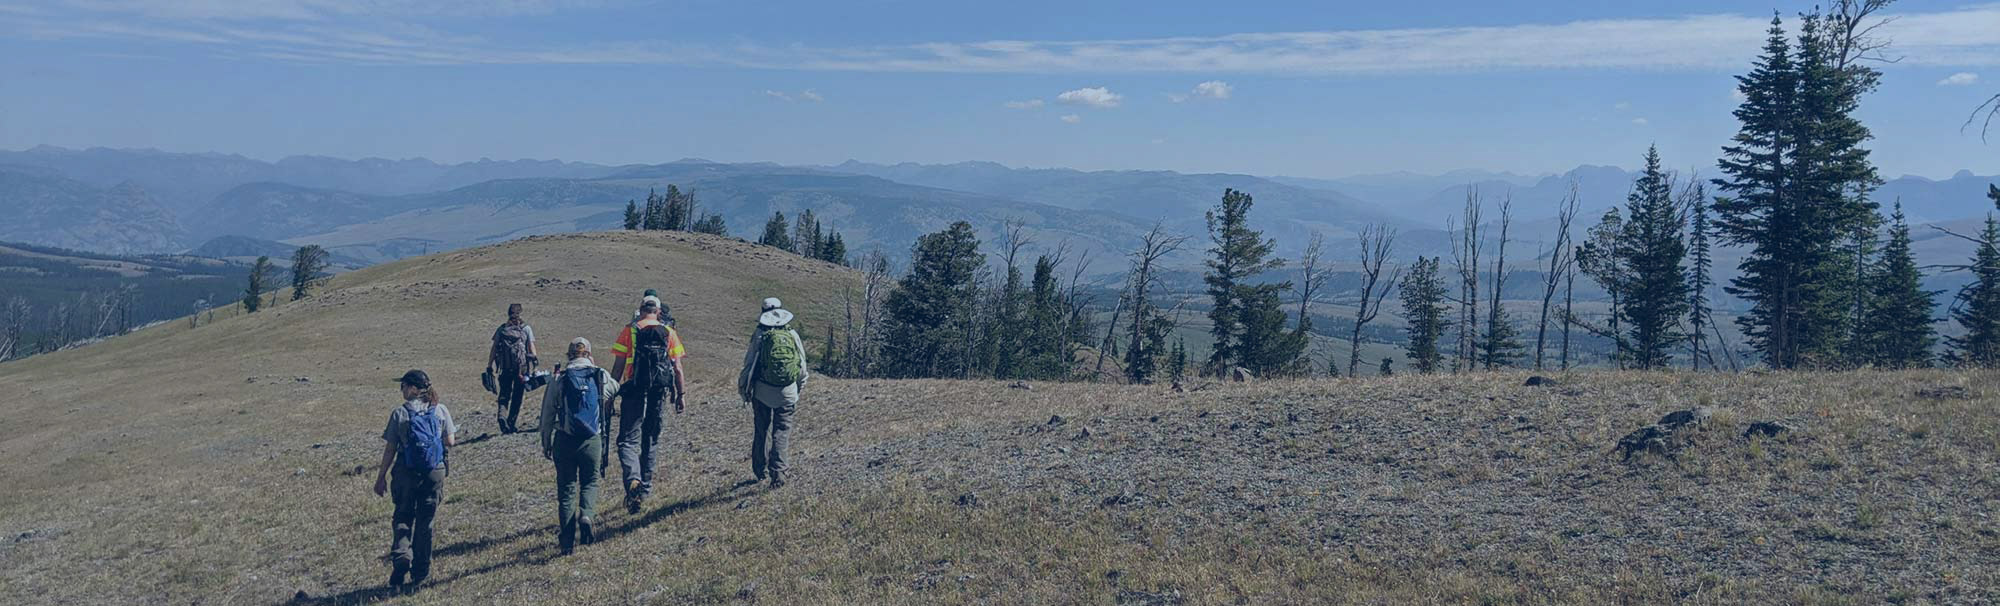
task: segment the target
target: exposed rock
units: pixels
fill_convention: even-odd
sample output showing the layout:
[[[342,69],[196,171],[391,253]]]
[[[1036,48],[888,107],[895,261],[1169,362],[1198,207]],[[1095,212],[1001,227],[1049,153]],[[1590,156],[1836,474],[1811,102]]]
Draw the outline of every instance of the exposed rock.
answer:
[[[1788,432],[1795,432],[1799,429],[1794,425],[1780,421],[1760,421],[1750,424],[1742,436],[1746,438],[1758,435],[1766,437],[1775,437]]]
[[[1115,596],[1115,603],[1121,606],[1175,606],[1186,603],[1185,597],[1177,590],[1167,590],[1152,592],[1134,590],[1119,591]]]
[[[1634,431],[1619,440],[1615,450],[1623,455],[1621,461],[1629,461],[1634,454],[1640,452],[1647,452],[1672,457],[1672,451],[1669,440],[1672,436],[1672,430],[1661,425],[1650,425]]]
[[[1973,399],[1977,396],[1965,387],[1953,385],[1919,389],[1916,393],[1916,397],[1935,400],[1962,400]]]
[[[1550,378],[1538,375],[1529,377],[1525,382],[1524,386],[1534,387],[1553,386],[1557,385],[1556,381]]]
[[[1092,437],[1093,435],[1092,431],[1088,427],[1084,427],[1075,438],[1080,439],[1087,439]]]
[[[956,505],[961,508],[976,508],[980,506],[980,498],[974,493],[967,492],[958,496],[956,500]]]
[[[1662,417],[1657,424],[1676,429],[1689,424],[1700,424],[1712,417],[1714,412],[1713,408],[1705,406],[1699,406],[1695,408],[1672,412]]]
[[[1230,377],[1231,381],[1241,383],[1254,382],[1257,378],[1254,372],[1246,368],[1238,366],[1230,368]]]
[[[1050,426],[1057,426],[1066,423],[1066,420],[1062,417],[1058,415],[1052,415],[1047,424]]]
[[[1023,390],[1032,391],[1033,387],[1025,381],[1017,381],[1009,385],[1009,388]]]

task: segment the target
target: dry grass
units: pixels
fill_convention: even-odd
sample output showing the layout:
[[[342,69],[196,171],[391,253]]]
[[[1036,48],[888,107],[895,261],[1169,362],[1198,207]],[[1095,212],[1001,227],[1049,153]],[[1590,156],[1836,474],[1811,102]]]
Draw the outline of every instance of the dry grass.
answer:
[[[567,559],[554,558],[551,473],[529,435],[476,439],[454,451],[433,586],[399,603],[671,604],[733,602],[858,603],[1975,603],[2000,601],[1999,375],[1955,372],[1739,375],[1577,373],[1553,388],[1521,388],[1522,374],[1217,385],[1186,395],[1151,387],[916,381],[819,381],[809,390],[795,435],[798,480],[780,492],[745,485],[749,416],[724,383],[754,297],[831,288],[845,273],[717,241],[623,234],[543,238],[358,271],[320,299],[198,328],[165,326],[107,344],[0,367],[0,483],[0,593],[26,603],[250,604],[367,602],[381,598],[389,503],[368,493],[377,446],[382,413],[394,402],[386,379],[412,365],[440,376],[470,438],[494,430],[490,406],[473,395],[482,342],[499,305],[522,298],[544,339],[610,332],[643,282],[612,271],[617,259],[658,256],[702,382],[688,414],[670,419],[660,496],[638,515],[604,511],[605,540]],[[1711,404],[1718,413],[1680,456],[1620,462],[1610,449],[1621,435],[1671,410]],[[1805,429],[1776,439],[1741,439],[1744,424],[1776,418]],[[1916,398],[1920,388],[1965,386],[1969,399]],[[772,272],[765,263],[791,263],[814,274]],[[741,275],[786,276],[746,288]]]

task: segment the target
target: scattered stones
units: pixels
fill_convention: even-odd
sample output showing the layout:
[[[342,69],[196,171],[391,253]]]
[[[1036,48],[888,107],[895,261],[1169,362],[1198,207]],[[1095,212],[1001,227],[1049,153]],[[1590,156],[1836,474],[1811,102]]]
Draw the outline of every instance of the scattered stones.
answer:
[[[1185,597],[1177,590],[1166,590],[1155,592],[1151,592],[1135,590],[1122,590],[1115,595],[1115,604],[1122,606],[1177,606],[1186,602]]]
[[[300,590],[294,594],[293,599],[296,601],[304,601],[310,599],[306,591]]]
[[[1674,449],[1670,440],[1673,436],[1673,430],[1661,425],[1649,425],[1633,432],[1620,439],[1615,450],[1622,454],[1621,461],[1629,462],[1634,453],[1647,452],[1672,457]]]
[[[981,504],[979,497],[974,493],[969,492],[959,495],[956,499],[956,505],[961,508],[978,508]]]
[[[1962,386],[1951,385],[1919,389],[1915,395],[1920,398],[1935,400],[1966,400],[1973,399],[1977,396],[1968,389]]]
[[[738,598],[744,600],[751,600],[755,598],[756,592],[761,586],[760,581],[752,580],[741,587],[737,593]]]
[[[1254,372],[1246,368],[1238,366],[1230,368],[1230,378],[1232,382],[1243,383],[1254,382],[1257,378]]]
[[[1742,436],[1746,438],[1760,435],[1766,437],[1776,437],[1784,433],[1795,432],[1799,429],[1794,425],[1780,421],[1760,421],[1750,424]]]
[[[1657,424],[1670,428],[1677,428],[1691,424],[1700,424],[1712,417],[1714,412],[1711,407],[1699,406],[1695,408],[1673,412],[1662,417]]]
[[[1538,375],[1529,377],[1525,382],[1523,386],[1534,387],[1552,387],[1558,385],[1554,379]]]
[[[1080,431],[1076,437],[1076,439],[1088,439],[1094,436],[1092,432],[1087,426]]]
[[[311,381],[309,377],[303,376],[299,376],[295,378],[295,382],[302,383],[310,383]]]
[[[1010,384],[1009,387],[1013,389],[1033,391],[1033,387],[1025,381],[1017,381]]]
[[[1066,420],[1059,415],[1052,415],[1047,423],[1050,426],[1057,426],[1065,424]]]
[[[349,476],[359,476],[366,472],[366,465],[357,465],[351,469],[344,471],[342,475]]]
[[[746,499],[738,502],[734,509],[740,511],[749,508],[751,504],[751,501]]]

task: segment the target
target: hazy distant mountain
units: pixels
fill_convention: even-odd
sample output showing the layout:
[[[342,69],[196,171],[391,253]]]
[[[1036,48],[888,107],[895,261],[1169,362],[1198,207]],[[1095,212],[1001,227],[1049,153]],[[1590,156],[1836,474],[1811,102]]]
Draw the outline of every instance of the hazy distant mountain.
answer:
[[[197,213],[223,193],[245,184],[267,182],[376,195],[397,195],[441,191],[498,178],[590,178],[612,173],[615,167],[556,161],[523,160],[500,162],[486,160],[457,164],[439,164],[426,159],[387,160],[378,158],[347,160],[315,156],[294,156],[270,163],[239,156],[211,153],[190,154],[147,150],[96,148],[74,150],[45,145],[22,151],[0,151],[0,163],[51,168],[70,178],[103,187],[129,181],[153,193],[163,206],[183,220]]]
[[[1979,176],[1967,171],[1961,170],[1948,180],[1936,181],[1918,176],[1905,176],[1888,181],[1874,193],[1873,199],[1883,206],[1884,215],[1899,199],[1912,223],[1944,221],[1983,216],[1994,209],[1992,201],[1986,196],[1988,185],[2000,184],[2000,176]]]
[[[141,188],[127,181],[105,189],[67,178],[45,168],[0,165],[0,218],[0,240],[55,247],[123,254],[159,253],[181,250],[187,237],[179,222]]]
[[[242,236],[228,235],[213,238],[187,251],[187,255],[246,263],[253,262],[258,256],[267,256],[280,266],[289,266],[293,254],[301,246],[270,240],[266,240]],[[335,269],[353,269],[369,265],[367,261],[335,252],[329,255],[329,261]]]
[[[984,194],[1071,209],[1102,211],[1123,215],[1143,224],[1162,219],[1175,232],[1192,235],[1204,232],[1203,213],[1216,205],[1226,188],[1248,192],[1255,198],[1254,223],[1277,240],[1281,251],[1292,252],[1301,249],[1315,231],[1336,242],[1351,239],[1364,225],[1416,226],[1413,222],[1341,192],[1303,188],[1255,176],[1234,174],[1186,174],[1168,171],[1080,171],[1068,169],[1015,169],[988,162],[969,162],[945,165],[900,164],[883,165],[849,161],[827,170],[870,175],[894,181]]]
[[[1292,177],[1269,177],[1273,181],[1301,187],[1338,191],[1380,205],[1392,210],[1396,205],[1426,199],[1444,189],[1474,183],[1503,184],[1518,186],[1529,186],[1541,180],[1546,175],[1531,176],[1471,169],[1459,169],[1436,175],[1421,174],[1405,171],[1327,179]]]

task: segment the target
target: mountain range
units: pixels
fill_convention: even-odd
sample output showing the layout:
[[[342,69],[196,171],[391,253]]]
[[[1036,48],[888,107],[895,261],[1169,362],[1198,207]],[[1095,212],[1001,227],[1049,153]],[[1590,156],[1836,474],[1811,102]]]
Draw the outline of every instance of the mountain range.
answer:
[[[1254,221],[1291,257],[1317,232],[1339,251],[1367,224],[1398,229],[1402,256],[1442,254],[1448,250],[1447,217],[1455,217],[1473,188],[1489,206],[1484,221],[1497,220],[1494,204],[1507,198],[1514,206],[1515,259],[1529,260],[1554,237],[1552,216],[1574,183],[1584,211],[1573,229],[1580,233],[1605,209],[1622,203],[1636,174],[1613,166],[1582,166],[1560,174],[1532,175],[1465,170],[1436,175],[1393,173],[1328,179],[1162,171],[1086,171],[1058,168],[1015,168],[989,162],[876,164],[852,161],[822,167],[695,160],[615,166],[547,160],[491,161],[445,164],[422,159],[341,159],[300,155],[270,163],[235,155],[94,148],[80,151],[44,146],[0,153],[0,211],[21,218],[0,228],[0,239],[121,254],[187,251],[217,237],[238,236],[293,245],[316,243],[358,262],[376,262],[536,234],[616,228],[626,204],[673,184],[695,193],[701,212],[721,214],[736,236],[753,237],[773,211],[792,216],[809,209],[856,252],[874,249],[902,257],[916,236],[967,219],[992,243],[1009,223],[1021,223],[1037,252],[1064,246],[1075,252],[1119,257],[1155,221],[1180,234],[1199,236],[1205,229],[1204,212],[1229,188],[1255,196]],[[1984,188],[1996,178],[1962,172],[1944,181],[1908,176],[1887,181],[1874,197],[1886,205],[1900,200],[1913,223],[1952,222],[1984,215]],[[1204,247],[1191,242],[1176,261],[1189,266]],[[1941,241],[1933,253],[1948,256],[1970,251]],[[1107,262],[1094,270],[1117,271],[1123,263]]]

